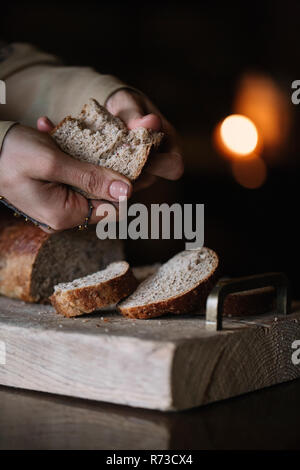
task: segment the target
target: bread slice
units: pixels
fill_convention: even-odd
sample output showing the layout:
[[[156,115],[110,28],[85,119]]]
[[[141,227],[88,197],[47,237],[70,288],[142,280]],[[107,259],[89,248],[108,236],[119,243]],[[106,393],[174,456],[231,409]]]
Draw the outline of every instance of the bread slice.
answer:
[[[54,287],[54,293],[50,298],[52,304],[55,308],[57,312],[67,317],[79,316],[116,303],[133,292],[137,285],[137,282],[127,262],[116,262],[111,264],[105,269],[68,283],[61,283]]]
[[[239,316],[259,315],[267,312],[271,312],[274,307],[275,293],[275,289],[272,287],[265,287],[229,294],[224,300],[223,315],[228,317]],[[136,279],[140,283],[155,273],[160,268],[161,264],[159,263],[154,263],[156,264],[132,267],[132,271]]]
[[[230,294],[225,298],[224,302],[223,311],[223,315],[231,317],[236,316],[240,316],[259,315],[267,312],[271,312],[274,308],[275,294],[275,289],[272,287],[263,287],[261,288],[253,289],[246,291],[241,291],[236,293]]]
[[[88,162],[108,168],[112,169],[126,176],[132,181],[136,180],[140,174],[147,160],[149,154],[152,147],[157,147],[160,143],[163,137],[163,133],[143,128],[142,127],[130,130],[126,126],[122,120],[114,116],[94,99],[90,99],[88,104],[86,104],[77,118],[67,117],[50,133],[63,151],[80,160]]]
[[[99,240],[92,226],[87,231],[69,230],[50,235],[33,225],[12,217],[10,221],[6,219],[0,225],[0,294],[30,302],[45,302],[53,292],[54,285],[64,281],[70,281],[76,278],[81,277],[104,268],[110,263],[124,259],[123,244],[118,240]]]
[[[190,312],[204,304],[208,294],[213,285],[217,268],[219,263],[217,255],[211,249],[205,248],[197,250],[189,250],[181,252],[160,267],[153,275],[149,277],[140,284],[134,293],[118,305],[118,309],[124,316],[143,319],[148,318],[157,317],[167,313],[173,313],[178,314]]]

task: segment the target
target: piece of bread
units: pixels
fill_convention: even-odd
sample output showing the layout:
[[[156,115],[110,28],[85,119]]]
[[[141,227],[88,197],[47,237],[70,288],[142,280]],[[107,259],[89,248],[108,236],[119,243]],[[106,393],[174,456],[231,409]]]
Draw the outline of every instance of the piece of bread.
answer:
[[[133,294],[119,304],[118,309],[124,316],[143,319],[155,317],[170,313],[178,314],[191,312],[205,303],[207,296],[215,281],[216,272],[219,262],[217,256],[212,249],[205,248],[197,250],[189,250],[181,252],[160,267],[156,272],[141,283]]]
[[[104,268],[111,262],[124,259],[122,244],[119,240],[98,240],[94,228],[84,231],[79,231],[75,229],[53,234],[47,234],[37,227],[21,220],[17,221],[14,218],[13,222],[2,223],[0,227],[0,294],[30,302],[46,301],[53,292],[53,287],[60,282],[73,280]]]
[[[224,299],[223,314],[225,316],[238,316],[259,315],[267,312],[271,312],[274,307],[275,293],[275,289],[272,287],[264,287],[245,291],[238,292],[236,293],[230,294]]]
[[[267,312],[271,312],[274,307],[275,293],[275,289],[272,287],[264,287],[230,294],[224,299],[223,315],[228,317],[237,316],[259,315]],[[156,264],[133,267],[132,268],[133,273],[139,283],[140,283],[156,272],[160,268],[161,264],[159,263],[154,263]]]
[[[50,298],[52,304],[55,308],[57,312],[67,317],[72,317],[82,315],[115,304],[125,297],[132,293],[138,284],[127,262],[122,261],[110,264],[107,268],[87,276],[68,283],[61,283],[54,287],[54,293]]]
[[[63,151],[80,160],[85,161],[108,168],[112,169],[126,176],[132,181],[136,180],[140,174],[147,160],[149,154],[152,147],[157,147],[160,143],[163,137],[163,133],[147,129],[140,127],[135,129],[129,130],[121,119],[112,115],[107,109],[102,106],[94,99],[90,99],[77,118],[67,117],[50,133]]]
[[[156,272],[161,267],[161,263],[154,263],[156,264],[132,267],[132,270],[135,277],[139,283],[143,281]]]

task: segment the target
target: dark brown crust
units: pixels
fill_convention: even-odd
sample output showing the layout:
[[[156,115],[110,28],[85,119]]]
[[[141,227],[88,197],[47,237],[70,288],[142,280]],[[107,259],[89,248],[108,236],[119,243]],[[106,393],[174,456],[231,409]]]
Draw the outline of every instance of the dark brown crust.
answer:
[[[32,272],[35,260],[41,248],[50,236],[37,227],[28,223],[16,220],[8,222],[4,227],[1,223],[0,232],[0,293],[6,296],[23,300],[29,302],[34,302],[39,300],[31,294]]]
[[[128,265],[127,270],[119,276],[107,281],[98,284],[98,286],[91,286],[65,291],[54,293],[50,298],[50,300],[57,312],[67,317],[79,316],[116,303],[128,296],[136,289],[138,283],[131,270]]]
[[[181,294],[176,297],[172,297],[168,299],[150,304],[138,306],[128,307],[118,306],[118,309],[123,316],[130,318],[147,319],[161,316],[168,313],[177,314],[182,314],[189,313],[196,309],[201,309],[205,304],[208,295],[217,280],[218,274],[218,258],[215,253],[216,264],[214,269],[207,278],[202,281],[192,289]]]
[[[69,121],[73,121],[78,122],[78,120],[74,118],[73,118],[70,116],[66,116],[61,122],[50,131],[50,135],[54,135],[58,129],[62,127],[63,126],[65,122]]]
[[[274,305],[275,293],[275,289],[271,287],[262,288],[228,295],[224,301],[223,314],[225,316],[240,316],[257,315],[272,311]]]

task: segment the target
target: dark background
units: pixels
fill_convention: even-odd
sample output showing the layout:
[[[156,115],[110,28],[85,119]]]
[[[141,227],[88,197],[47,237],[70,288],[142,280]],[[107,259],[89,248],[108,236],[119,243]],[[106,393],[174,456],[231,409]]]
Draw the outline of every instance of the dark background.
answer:
[[[293,117],[293,131],[275,166],[268,167],[268,179],[261,188],[253,190],[243,188],[233,178],[228,163],[216,151],[212,143],[212,132],[217,122],[232,112],[232,104],[237,83],[242,74],[250,70],[270,75],[290,98],[292,81],[300,78],[300,61],[298,56],[300,5],[298,1],[266,2],[166,2],[147,2],[85,1],[80,3],[47,2],[33,3],[6,3],[1,6],[1,36],[7,41],[27,41],[62,57],[67,65],[89,65],[104,73],[112,73],[148,94],[175,126],[182,138],[186,168],[185,177],[178,183],[161,183],[137,196],[149,202],[182,202],[205,203],[205,244],[215,249],[221,257],[225,275],[241,275],[269,271],[285,271],[293,282],[294,297],[300,297],[299,286],[298,202],[299,198],[299,110],[289,103]],[[128,243],[128,256],[133,262],[141,264],[167,258],[183,246],[180,242],[154,241],[137,241]]]

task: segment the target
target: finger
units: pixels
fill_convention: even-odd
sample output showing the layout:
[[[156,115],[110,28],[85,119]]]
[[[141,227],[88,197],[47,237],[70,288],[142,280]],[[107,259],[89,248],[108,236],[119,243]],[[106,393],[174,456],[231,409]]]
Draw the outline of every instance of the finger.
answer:
[[[9,199],[14,206],[38,222],[44,224],[39,226],[47,233],[52,233],[85,224],[89,211],[89,207],[87,199],[78,193],[71,190],[67,186],[53,183],[49,183],[26,179],[20,183],[21,193],[22,197],[18,194],[16,198],[12,195]]]
[[[144,114],[144,113],[141,107],[136,103],[132,103],[132,104],[121,109],[115,114],[118,117],[126,124],[129,129],[131,124],[131,123],[142,118]]]
[[[160,117],[157,115],[152,113],[144,116],[140,116],[132,118],[128,121],[127,125],[129,129],[133,129],[135,128],[142,127],[153,130],[157,131],[161,130],[162,125]]]
[[[97,214],[97,209],[102,205],[110,205],[115,215],[115,220],[118,220],[119,212],[118,208],[106,201],[91,201],[93,207],[92,212],[89,216],[90,209],[88,200],[78,193],[68,188],[57,185],[60,192],[59,200],[57,192],[53,198],[53,193],[42,209],[42,214],[39,219],[41,221],[48,226],[46,227],[42,226],[41,228],[48,233],[53,233],[75,227],[81,228],[87,225],[94,224],[100,221],[106,215],[105,211],[102,215]]]
[[[37,129],[42,132],[48,133],[53,130],[55,126],[54,125],[50,120],[48,117],[44,116],[45,117],[40,117],[37,121]]]
[[[148,162],[146,168],[145,166],[145,171],[150,174],[156,176],[169,180],[178,180],[183,174],[184,170],[184,166],[182,156],[178,153],[175,152],[171,153],[158,153],[154,154]]]
[[[120,197],[124,197],[129,198],[132,191],[132,186],[130,181],[124,176],[110,169],[94,165],[90,163],[82,162],[62,152],[56,151],[57,156],[55,160],[55,164],[51,166],[48,180],[63,183],[77,188],[85,192],[89,198],[96,199],[102,199],[110,201],[118,201]]]

